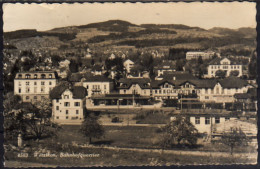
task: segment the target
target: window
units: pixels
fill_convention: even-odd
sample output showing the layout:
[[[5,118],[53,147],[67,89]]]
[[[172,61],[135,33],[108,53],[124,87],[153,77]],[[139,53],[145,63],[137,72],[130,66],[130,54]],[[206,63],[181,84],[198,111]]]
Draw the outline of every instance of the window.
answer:
[[[29,93],[30,92],[30,88],[26,88],[26,93]]]
[[[155,90],[156,95],[157,94],[157,90]]]
[[[67,107],[71,106],[70,105],[70,103],[68,102],[64,102],[64,106]]]
[[[219,94],[219,87],[217,87],[216,90],[216,94]]]
[[[21,82],[19,82],[19,86],[21,86]]]
[[[205,117],[205,124],[210,124],[210,118],[209,117]]]
[[[76,102],[75,101],[74,106],[80,106],[80,102]]]
[[[49,85],[52,85],[52,82],[49,82]]]
[[[18,74],[18,78],[22,78],[22,74]]]
[[[49,74],[49,78],[52,78],[52,74]]]
[[[34,74],[34,79],[37,79],[38,75],[36,74]]]
[[[34,100],[37,100],[37,96],[34,96]]]
[[[37,85],[37,82],[34,82],[34,85]]]
[[[215,117],[215,121],[216,125],[218,123],[220,123],[220,117]]]
[[[30,74],[26,74],[25,77],[27,79],[31,78],[30,77]]]
[[[76,114],[79,114],[79,110],[76,110]]]
[[[225,117],[225,121],[227,121],[231,119],[229,117]]]
[[[26,84],[27,86],[30,85],[30,82],[27,81]]]
[[[45,81],[44,83],[42,80],[41,85],[45,85]]]
[[[41,78],[44,79],[45,79],[46,75],[45,74],[41,74]]]
[[[200,124],[200,117],[195,117],[195,124]]]
[[[126,90],[124,90],[124,94],[126,94]]]
[[[106,89],[106,85],[104,85],[104,89]]]
[[[59,110],[59,106],[56,106],[56,110]]]
[[[41,93],[44,93],[45,92],[45,88],[43,86],[41,89]]]
[[[29,96],[26,96],[26,100],[29,100]]]
[[[56,103],[60,102],[59,101],[59,99],[56,99]]]
[[[69,99],[69,95],[64,95],[64,99]]]
[[[70,111],[66,110],[66,114],[70,113],[68,112]]]
[[[66,119],[68,119],[68,116],[66,116]]]
[[[21,93],[21,88],[19,88],[18,92]]]
[[[59,116],[56,116],[56,119],[59,119]]]
[[[208,89],[205,89],[205,94],[208,94]]]
[[[209,99],[209,96],[205,96],[205,99]]]

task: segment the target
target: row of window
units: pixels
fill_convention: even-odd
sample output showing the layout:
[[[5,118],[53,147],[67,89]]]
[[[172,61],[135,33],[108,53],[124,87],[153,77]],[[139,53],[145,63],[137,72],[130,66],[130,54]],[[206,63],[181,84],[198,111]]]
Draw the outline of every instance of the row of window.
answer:
[[[70,102],[64,102],[64,107],[70,107]],[[80,106],[80,102],[74,102],[74,105],[75,107],[79,107]]]
[[[69,114],[69,110],[65,110],[65,113],[68,114]],[[79,110],[76,110],[75,113],[78,114],[79,114]],[[59,106],[56,106],[56,110],[59,110]],[[60,111],[61,113],[61,110]]]
[[[37,100],[39,98],[37,96],[33,96],[33,100]],[[25,97],[26,100],[30,100],[30,97],[28,96]],[[41,99],[46,98],[43,96],[41,96]]]
[[[77,116],[74,117],[71,117],[71,120],[81,119],[80,120],[82,119]],[[56,119],[59,119],[59,116],[56,116]],[[66,115],[66,119],[69,119],[68,115],[67,117]]]
[[[26,84],[26,86],[29,86],[30,84],[31,83],[27,81]],[[41,85],[45,85],[45,82],[43,81],[42,80]],[[21,82],[19,82],[19,86],[22,86]],[[37,82],[32,83],[35,85],[37,85]],[[49,82],[49,85],[52,85],[52,82]]]
[[[230,68],[233,69],[240,69],[240,65],[233,65],[235,66],[231,65]],[[213,66],[212,64],[211,69],[220,69],[220,65],[218,66]],[[224,64],[223,69],[227,69],[230,67],[226,65],[225,66]]]
[[[46,78],[46,74],[41,74],[40,77],[41,79],[45,79]],[[30,79],[31,77],[31,75],[30,74],[26,74],[25,77],[26,79]],[[34,76],[34,79],[36,79],[38,78],[38,74],[34,74],[33,78]],[[49,74],[49,78],[52,78],[54,76],[51,74]],[[21,78],[22,78],[22,74],[19,74],[18,77]]]
[[[195,124],[200,124],[201,122],[200,117],[195,117]],[[210,117],[205,117],[205,124],[210,124],[211,122],[210,121]],[[220,117],[215,117],[215,124],[221,123],[220,122]],[[225,121],[230,120],[230,118],[229,117],[225,117]]]
[[[28,86],[25,90],[26,93],[30,93],[30,91],[31,91],[29,87]],[[45,93],[45,87],[41,87],[41,91],[39,92],[44,93]],[[34,87],[34,93],[37,93],[37,87]],[[18,90],[18,93],[21,93],[22,89],[20,87]],[[52,88],[49,88],[50,91]]]

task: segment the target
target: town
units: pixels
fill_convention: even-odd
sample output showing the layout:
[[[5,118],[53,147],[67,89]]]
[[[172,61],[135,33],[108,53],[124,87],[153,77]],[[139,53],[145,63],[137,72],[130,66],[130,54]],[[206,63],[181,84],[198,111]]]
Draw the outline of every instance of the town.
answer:
[[[227,164],[231,163],[249,163],[254,161],[257,148],[257,112],[256,51],[251,48],[243,48],[239,50],[210,47],[206,49],[196,48],[175,48],[167,46],[141,47],[150,43],[144,41],[131,46],[131,41],[128,45],[108,47],[104,43],[114,38],[133,36],[140,34],[176,34],[174,30],[150,29],[148,24],[146,29],[134,34],[114,34],[94,36],[86,41],[73,39],[78,37],[72,33],[74,28],[64,28],[68,33],[64,34],[54,33],[56,29],[45,34],[34,30],[22,30],[5,33],[3,70],[4,76],[5,137],[6,141],[5,149],[9,151],[6,156],[12,160],[24,161],[24,159],[14,157],[16,152],[21,152],[41,154],[48,153],[56,156],[54,161],[46,159],[48,163],[61,164],[56,153],[94,153],[101,157],[111,157],[123,160],[125,165],[129,165],[129,152],[136,158],[132,163],[156,165],[163,165],[167,160],[171,164],[194,164],[194,160],[200,164],[214,164],[220,161]],[[95,160],[87,159],[91,166],[103,162],[107,164],[117,164],[107,158],[105,162],[97,158]],[[44,163],[44,159],[35,158],[25,159],[33,162]],[[113,25],[126,23],[122,21],[107,21]],[[159,151],[161,155],[159,161],[153,159]],[[206,32],[198,28],[189,28],[196,31]],[[115,151],[122,151],[120,155],[114,155]],[[187,157],[195,158],[188,163]],[[85,165],[83,161],[78,160],[78,164]],[[61,161],[68,165],[71,161]],[[142,162],[143,155],[148,157]],[[188,28],[181,26],[180,30]],[[171,158],[177,153],[178,157]],[[52,40],[58,36],[59,40]],[[134,155],[135,151],[140,155]]]

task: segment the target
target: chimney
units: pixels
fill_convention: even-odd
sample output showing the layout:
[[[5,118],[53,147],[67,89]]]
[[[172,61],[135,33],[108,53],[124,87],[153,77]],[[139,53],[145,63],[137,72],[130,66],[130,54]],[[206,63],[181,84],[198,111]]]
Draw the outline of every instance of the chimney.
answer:
[[[176,80],[176,78],[177,77],[173,76],[173,80]]]

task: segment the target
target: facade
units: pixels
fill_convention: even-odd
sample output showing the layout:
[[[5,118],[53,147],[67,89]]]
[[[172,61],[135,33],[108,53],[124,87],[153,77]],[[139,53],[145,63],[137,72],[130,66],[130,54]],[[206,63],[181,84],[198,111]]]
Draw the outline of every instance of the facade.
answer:
[[[238,73],[237,77],[238,76],[239,77],[243,75],[242,66],[240,63],[237,63],[227,58],[216,58],[210,62],[208,66],[208,73],[205,77],[211,78],[212,77],[216,77],[216,72],[219,70],[224,71],[226,72],[226,76],[230,76],[230,73],[233,71],[237,71]]]
[[[134,63],[134,62],[129,59],[126,60],[126,62],[125,60],[123,64],[125,68],[127,73],[130,73],[131,69],[132,67],[133,69]]]
[[[193,51],[189,51],[191,52],[187,52],[186,55],[186,60],[198,59],[200,56],[203,60],[210,59],[214,56],[215,53],[213,52],[205,52]]]
[[[119,85],[118,89],[120,94],[137,94],[143,96],[150,96],[151,88],[151,83],[150,79],[146,78],[127,78],[125,79],[120,79],[119,81]]]
[[[67,123],[71,123],[75,124],[76,123],[80,124],[84,119],[85,97],[87,93],[85,88],[81,86],[68,87],[64,86],[58,86],[54,88],[55,89],[51,92],[50,96],[52,100],[52,117],[54,122],[65,124]]]
[[[159,76],[160,76],[164,74],[164,72],[172,72],[176,71],[176,70],[172,64],[168,62],[165,62],[160,65],[156,67],[155,66],[155,71],[158,77]]]
[[[49,98],[49,92],[56,86],[57,82],[57,76],[56,72],[50,71],[34,71],[32,72],[20,72],[16,74],[16,76],[14,80],[14,94],[20,95],[22,99],[23,102],[33,102],[41,100],[43,98]]]
[[[112,91],[114,87],[114,83],[113,83],[112,79],[110,79],[100,75],[96,75],[98,76],[90,76],[83,79],[82,80],[82,84],[87,90],[87,97],[92,97],[90,96],[97,95],[108,94]]]

